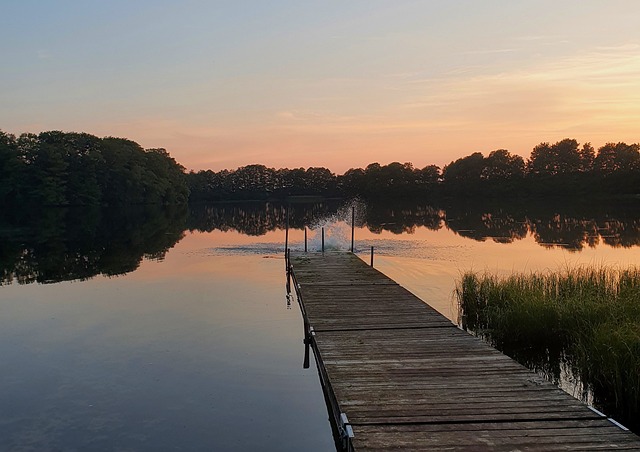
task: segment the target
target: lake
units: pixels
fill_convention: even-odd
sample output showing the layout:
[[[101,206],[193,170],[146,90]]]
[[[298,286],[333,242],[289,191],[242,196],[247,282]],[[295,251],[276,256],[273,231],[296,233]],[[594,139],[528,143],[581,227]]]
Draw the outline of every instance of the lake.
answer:
[[[1,272],[0,305],[0,450],[334,450],[332,432],[316,368],[304,369],[303,325],[295,299],[287,298],[283,254],[287,206],[275,203],[228,203],[196,208],[159,209],[150,207],[116,212],[97,209],[60,209],[7,213],[0,215],[0,260]],[[473,204],[430,204],[425,202],[351,203],[326,201],[288,205],[290,247],[300,250],[304,245],[304,226],[308,226],[309,250],[320,248],[320,227],[325,227],[327,249],[349,249],[351,205],[356,206],[356,252],[368,262],[371,245],[375,251],[375,266],[457,323],[458,309],[452,297],[456,279],[468,269],[502,274],[588,264],[626,266],[640,263],[640,213],[637,202]],[[581,396],[579,383],[563,381],[564,389]]]

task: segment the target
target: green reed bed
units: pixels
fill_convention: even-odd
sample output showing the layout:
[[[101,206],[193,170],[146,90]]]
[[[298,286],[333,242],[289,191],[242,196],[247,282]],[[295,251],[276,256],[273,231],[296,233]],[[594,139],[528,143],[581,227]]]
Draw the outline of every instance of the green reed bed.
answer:
[[[465,273],[457,283],[455,293],[459,306],[462,327],[480,336],[525,365],[546,375],[557,382],[562,368],[567,369],[575,377],[580,379],[585,389],[590,392],[596,405],[637,431],[640,427],[640,268],[620,269],[608,267],[581,267],[554,272],[519,274],[503,277],[471,272]]]

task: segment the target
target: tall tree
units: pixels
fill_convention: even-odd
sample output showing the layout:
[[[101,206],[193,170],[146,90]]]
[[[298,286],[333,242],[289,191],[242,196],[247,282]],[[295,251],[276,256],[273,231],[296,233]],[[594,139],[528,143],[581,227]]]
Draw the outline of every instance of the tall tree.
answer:
[[[637,143],[629,145],[620,141],[619,143],[608,143],[600,148],[594,162],[594,169],[604,174],[610,174],[619,171],[634,171],[640,169],[640,147]]]
[[[428,189],[433,189],[440,182],[441,172],[439,167],[435,165],[429,165],[419,170],[419,176],[420,184],[424,187]]]
[[[580,148],[578,142],[574,139],[567,138],[555,143],[552,145],[546,142],[541,143],[534,148],[527,163],[527,170],[530,175],[555,176],[561,174],[567,174],[583,172],[588,172],[592,170],[595,156],[594,150],[590,143],[586,143]]]
[[[15,136],[0,131],[0,204],[7,206],[20,202],[22,183],[23,182],[22,175],[22,162],[19,157],[17,141]]]
[[[442,171],[442,177],[445,190],[451,193],[468,193],[472,192],[477,194],[481,184],[482,178],[482,174],[484,170],[484,158],[481,153],[475,152],[468,156],[456,160],[445,166]]]
[[[64,133],[59,131],[41,132],[38,136],[31,134],[22,134],[18,140],[18,148],[21,155],[26,164],[27,180],[27,190],[29,198],[40,205],[67,205],[66,188],[67,180],[69,144]]]
[[[164,148],[149,149],[145,151],[145,157],[146,161],[145,184],[148,195],[146,202],[151,203],[172,204],[179,204],[187,202],[188,198],[188,187],[185,178],[184,172],[185,168],[174,160]]]
[[[316,194],[334,194],[336,187],[336,176],[329,169],[322,167],[309,167],[305,172],[305,178],[309,192]]]
[[[525,169],[524,159],[518,155],[512,155],[508,150],[500,149],[491,152],[484,160],[484,166],[481,177],[486,180],[494,181],[492,180],[502,181],[522,177],[524,174],[524,167]]]
[[[365,171],[361,168],[351,168],[342,175],[338,176],[338,180],[339,188],[345,193],[352,196],[361,194],[364,192],[365,176]]]
[[[581,171],[586,173],[592,171],[594,166],[595,156],[595,152],[594,147],[588,142],[583,144],[582,149],[579,150],[581,165]]]
[[[105,164],[101,149],[102,144],[100,138],[84,133],[69,133],[66,138],[69,144],[68,163],[68,178],[66,186],[66,196],[70,205],[93,205],[101,203],[102,199],[102,191],[99,182],[100,172],[104,171]]]
[[[100,182],[105,202],[109,204],[119,204],[123,203],[138,204],[144,203],[145,193],[143,181],[144,177],[144,150],[140,145],[128,139],[111,137],[102,138],[102,152],[105,162],[105,171],[101,173],[101,178]]]

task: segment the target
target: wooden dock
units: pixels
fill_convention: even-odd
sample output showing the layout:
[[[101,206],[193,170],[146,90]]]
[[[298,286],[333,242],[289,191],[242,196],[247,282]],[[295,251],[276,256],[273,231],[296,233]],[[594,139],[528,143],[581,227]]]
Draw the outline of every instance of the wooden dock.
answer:
[[[304,319],[307,341],[313,349],[319,373],[341,446],[346,450],[498,450],[502,451],[557,450],[640,450],[640,437],[634,435],[483,342],[458,328],[428,305],[392,280],[350,253],[297,253],[288,258],[290,272]]]

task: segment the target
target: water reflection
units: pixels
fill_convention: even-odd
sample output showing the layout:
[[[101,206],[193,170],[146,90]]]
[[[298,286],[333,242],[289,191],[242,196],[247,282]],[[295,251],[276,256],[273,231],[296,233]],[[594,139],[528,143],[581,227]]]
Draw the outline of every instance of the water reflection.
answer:
[[[156,444],[162,444],[170,423],[190,412],[189,425],[209,422],[198,431],[208,435],[210,425],[222,425],[215,434],[192,441],[221,442],[220,434],[231,445],[237,440],[228,425],[243,425],[247,416],[238,409],[238,393],[244,396],[242,405],[264,410],[264,417],[274,422],[264,427],[263,437],[273,434],[285,412],[299,418],[287,403],[300,403],[296,393],[279,393],[273,388],[292,384],[293,378],[281,384],[277,350],[300,349],[298,310],[283,308],[280,260],[240,256],[211,257],[210,247],[229,244],[217,234],[190,234],[186,231],[233,231],[231,241],[248,249],[260,248],[261,242],[239,236],[260,236],[277,231],[261,241],[270,242],[267,254],[280,253],[288,209],[290,226],[302,237],[302,228],[334,215],[349,220],[350,209],[338,201],[303,203],[229,203],[180,209],[145,207],[128,211],[56,209],[22,212],[0,212],[0,282],[26,284],[88,279],[98,275],[115,276],[138,270],[133,276],[106,281],[98,278],[90,283],[49,286],[3,287],[2,362],[18,371],[5,374],[5,394],[13,394],[22,387],[25,395],[12,409],[32,407],[46,419],[60,419],[60,411],[75,413],[82,422],[95,403],[77,399],[75,387],[87,380],[92,388],[109,388],[98,396],[106,404],[113,399],[113,391],[118,391],[117,407],[106,409],[104,417],[129,410],[134,393],[145,393],[139,420],[148,412],[159,412],[167,406],[158,394],[173,393],[170,405],[178,408],[149,437],[159,434]],[[532,243],[574,251],[590,247],[634,247],[640,244],[640,202],[549,204],[523,203],[487,205],[455,203],[434,204],[413,200],[358,205],[356,225],[377,234],[422,234],[429,252],[425,259],[388,259],[385,271],[394,269],[424,284],[423,292],[415,292],[428,303],[448,302],[449,288],[459,268],[477,265],[479,255],[500,259],[539,248],[543,259],[552,254]],[[533,358],[516,350],[511,354],[557,381],[566,362],[556,359],[562,351],[547,347],[542,355]],[[64,383],[60,396],[47,402],[48,411],[33,403],[33,387],[21,384],[31,376],[43,376],[43,387],[59,388],[51,373],[63,375],[74,384]],[[265,307],[265,286],[290,323],[278,323],[272,328],[263,320],[276,310],[275,303]],[[410,258],[421,245],[410,238],[394,240],[389,254],[398,256],[402,246],[411,251]],[[44,346],[50,346],[49,375],[36,365]],[[124,420],[116,428],[136,435],[144,426]],[[236,392],[229,390],[248,372],[256,377]],[[460,245],[463,239],[439,243],[433,236],[462,236],[471,246]],[[245,386],[258,388],[274,395],[250,398]],[[262,366],[254,367],[257,355],[273,366],[265,378]],[[210,403],[226,416],[210,421]],[[211,388],[219,388],[214,402],[203,396]],[[144,259],[165,259],[163,265],[143,264]],[[104,386],[114,373],[121,376],[116,385]],[[275,341],[276,334],[286,334],[288,343]],[[153,379],[139,372],[142,362]],[[296,353],[291,359],[298,370],[300,356]],[[261,338],[246,333],[267,330]],[[15,425],[6,424],[4,432],[15,430]],[[376,265],[385,266],[383,252]],[[302,366],[309,366],[308,349]],[[145,349],[155,354],[152,360],[145,355]],[[186,236],[175,251],[166,253]],[[81,365],[66,360],[83,359]],[[282,408],[274,417],[274,405]],[[71,401],[61,409],[63,399]]]
[[[79,283],[12,285],[0,287],[0,404],[0,451],[54,450],[101,451],[125,450],[148,451],[176,450],[239,451],[331,451],[331,431],[316,373],[301,369],[300,312],[283,307],[282,261],[251,256],[210,256],[202,246],[213,242],[212,234],[190,233],[159,262],[143,261],[135,272],[116,278],[96,278]]]
[[[0,284],[52,283],[67,280],[84,280],[100,274],[110,276],[124,274],[136,270],[143,259],[162,259],[167,251],[183,238],[185,231],[236,231],[249,236],[260,236],[286,227],[288,209],[289,224],[292,229],[300,229],[342,212],[349,216],[351,203],[336,201],[304,203],[227,203],[205,206],[174,208],[148,207],[124,210],[86,209],[48,209],[20,212],[3,212],[0,216]],[[485,205],[447,202],[437,205],[407,199],[403,202],[358,204],[356,225],[377,234],[386,231],[396,234],[411,234],[421,227],[434,231],[446,229],[459,236],[477,241],[491,240],[498,243],[510,244],[530,236],[543,247],[560,247],[572,252],[601,245],[613,247],[632,247],[640,245],[640,202],[635,200],[597,203],[520,203]]]
[[[373,232],[389,231],[393,233],[412,233],[417,226],[433,230],[445,228],[462,237],[479,241],[492,240],[498,243],[512,243],[531,235],[539,245],[546,247],[561,247],[570,251],[579,251],[586,247],[595,247],[601,244],[613,247],[631,247],[640,245],[640,202],[636,200],[620,201],[604,200],[600,202],[539,202],[526,201],[515,203],[488,204],[444,203],[439,206],[410,203],[387,205],[367,205],[366,226]]]
[[[188,212],[186,208],[163,208],[148,206],[141,208],[124,210],[74,209],[65,208],[18,212],[0,217],[0,284],[9,284],[15,281],[21,284],[37,283],[53,283],[68,280],[85,280],[100,274],[110,276],[128,273],[138,268],[143,258],[155,260],[163,259],[167,251],[183,238]]]
[[[446,220],[446,212],[442,209],[436,206],[419,204],[421,203],[396,203],[392,204],[384,203],[372,203],[366,206],[366,214],[361,225],[368,228],[371,232],[378,233],[384,231],[388,231],[396,234],[413,233],[417,227],[424,227],[431,230],[438,230],[442,228]]]
[[[191,210],[187,227],[191,230],[196,230],[202,232],[210,232],[214,230],[227,231],[233,230],[249,236],[260,236],[277,229],[285,229],[287,222],[287,214],[289,218],[289,226],[294,229],[301,229],[318,221],[322,218],[334,215],[344,203],[337,200],[330,201],[307,203],[258,203],[252,202],[216,204],[217,205],[194,206]]]

